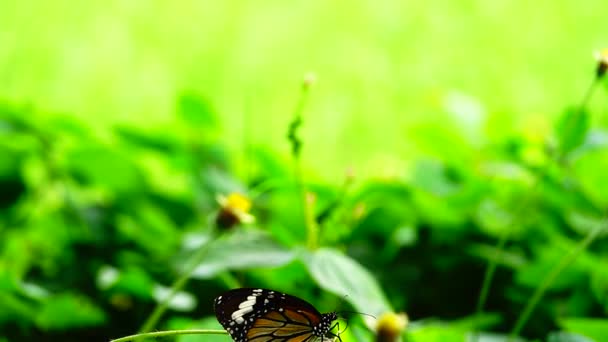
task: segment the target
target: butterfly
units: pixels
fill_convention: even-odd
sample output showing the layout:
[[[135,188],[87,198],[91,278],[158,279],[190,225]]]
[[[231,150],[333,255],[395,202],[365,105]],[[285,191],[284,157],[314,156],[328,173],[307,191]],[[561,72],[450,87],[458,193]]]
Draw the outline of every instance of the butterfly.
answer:
[[[268,289],[240,288],[228,291],[217,297],[214,302],[214,311],[219,322],[228,332],[235,342],[302,342],[325,341],[329,338],[337,337],[341,341],[339,336],[331,332],[333,321],[337,319],[337,313],[333,312],[321,314],[316,308],[307,302],[294,296]]]

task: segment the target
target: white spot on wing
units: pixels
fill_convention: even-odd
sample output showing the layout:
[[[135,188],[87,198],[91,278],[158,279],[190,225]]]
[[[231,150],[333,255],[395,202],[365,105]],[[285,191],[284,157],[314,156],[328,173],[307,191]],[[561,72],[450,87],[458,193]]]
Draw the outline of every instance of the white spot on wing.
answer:
[[[241,302],[238,307],[241,309],[248,307],[252,307],[256,302],[256,297],[254,296],[248,296],[246,301]]]
[[[239,305],[239,310],[234,311],[231,316],[233,320],[240,324],[244,322],[243,316],[253,311],[253,304],[248,306],[242,307],[241,306],[244,302]],[[255,304],[255,301],[252,302]]]

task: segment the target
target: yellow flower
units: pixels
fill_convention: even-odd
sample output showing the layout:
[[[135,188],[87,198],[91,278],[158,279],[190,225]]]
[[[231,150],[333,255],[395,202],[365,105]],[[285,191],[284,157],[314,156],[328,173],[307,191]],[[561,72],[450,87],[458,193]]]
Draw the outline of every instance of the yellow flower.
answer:
[[[402,333],[406,328],[409,322],[408,317],[405,313],[399,313],[387,312],[382,315],[378,320],[376,327],[376,342],[394,342],[399,340]]]
[[[239,193],[231,193],[227,196],[221,195],[217,195],[217,200],[221,207],[216,218],[216,223],[218,227],[225,229],[231,228],[238,224],[245,224],[255,222],[255,217],[249,213],[252,206],[250,199]]]

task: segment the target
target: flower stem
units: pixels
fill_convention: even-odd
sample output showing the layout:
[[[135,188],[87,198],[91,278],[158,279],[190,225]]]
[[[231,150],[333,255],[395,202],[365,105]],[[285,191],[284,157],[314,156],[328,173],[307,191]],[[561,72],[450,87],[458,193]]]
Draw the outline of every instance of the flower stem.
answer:
[[[567,268],[606,228],[606,224],[603,224],[590,231],[588,235],[582,240],[578,244],[571,253],[565,255],[557,265],[551,271],[547,276],[543,278],[543,282],[536,289],[533,295],[528,302],[525,308],[520,315],[515,325],[510,334],[509,340],[512,340],[517,337],[526,323],[538,303],[549,287],[563,270]]]
[[[303,218],[307,233],[307,244],[310,249],[315,249],[318,241],[318,228],[314,220],[309,219],[314,216],[311,212],[311,205],[308,200],[308,196],[304,182],[302,171],[301,160],[302,141],[298,135],[299,129],[303,122],[303,112],[307,103],[311,86],[314,82],[314,76],[308,74],[303,81],[299,99],[294,110],[294,115],[289,127],[287,137],[291,145],[294,165],[294,175],[298,190],[301,204]]]
[[[190,262],[189,266],[181,276],[173,283],[167,296],[164,300],[157,305],[152,313],[143,324],[139,331],[140,334],[148,333],[150,331],[154,328],[164,313],[166,311],[171,300],[186,284],[192,274],[203,260],[208,250],[208,244],[203,246],[195,253]]]
[[[152,338],[171,336],[178,335],[203,334],[228,334],[225,330],[196,329],[191,329],[187,330],[173,330],[142,333],[137,334],[123,337],[116,339],[110,340],[110,342],[123,342],[139,340],[139,339]]]

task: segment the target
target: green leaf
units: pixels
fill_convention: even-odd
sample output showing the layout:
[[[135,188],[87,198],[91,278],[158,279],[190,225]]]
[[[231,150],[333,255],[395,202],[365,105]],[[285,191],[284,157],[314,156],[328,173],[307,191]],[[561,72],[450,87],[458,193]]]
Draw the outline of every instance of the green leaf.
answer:
[[[162,258],[167,256],[172,255],[178,243],[178,230],[171,220],[161,208],[147,203],[133,203],[132,206],[134,213],[133,215],[117,215],[116,224],[121,235],[121,237],[134,242],[138,245],[144,248],[152,254]]]
[[[90,144],[81,147],[69,152],[67,156],[67,160],[68,168],[80,178],[95,185],[102,186],[108,190],[123,193],[130,193],[139,190],[143,184],[141,172],[132,161],[132,157],[125,156],[117,150],[109,146],[105,146]]]
[[[150,276],[142,269],[133,266],[123,270],[119,270],[110,266],[104,265],[98,270],[96,282],[98,288],[105,291],[109,291],[113,293],[128,294],[139,298],[146,299],[152,298],[152,294],[154,283]]]
[[[106,320],[105,313],[87,298],[80,295],[67,293],[50,297],[42,306],[40,310],[37,314],[35,320],[38,327],[44,330],[66,330],[76,328],[92,327],[102,325]]]
[[[585,110],[581,110],[577,108],[573,108],[566,111],[559,120],[556,127],[556,133],[558,140],[561,153],[566,154],[580,146],[584,143],[589,127],[589,115]]]
[[[559,323],[565,330],[579,334],[589,338],[595,341],[604,341],[608,333],[608,319],[588,318],[568,318],[566,319],[562,319]]]
[[[1,289],[0,292],[0,325],[4,325],[6,323],[18,322],[22,324],[31,322],[37,311],[35,306],[29,301],[26,301],[21,297]]]
[[[195,296],[191,293],[184,291],[178,291],[172,294],[170,299],[167,304],[167,307],[173,310],[183,312],[187,312],[191,311],[196,308],[197,302]],[[169,297],[172,292],[172,288],[166,287],[158,284],[154,286],[153,296],[155,300],[159,303],[165,303]]]
[[[317,250],[313,252],[304,254],[302,259],[311,275],[320,287],[337,295],[342,296],[354,306],[355,310],[368,314],[378,316],[386,312],[392,311],[391,307],[386,298],[380,286],[372,274],[357,262],[349,257],[333,249],[326,248]]]
[[[580,156],[574,161],[573,168],[576,178],[580,186],[579,191],[595,204],[598,208],[602,208],[608,206],[608,182],[605,181],[606,171],[608,168],[608,149],[591,151]]]
[[[122,138],[122,141],[128,144],[146,149],[160,151],[160,152],[171,153],[179,147],[179,143],[170,132],[166,132],[166,127],[163,127],[165,131],[151,129],[142,127],[119,126],[114,129],[114,131],[117,135]]]
[[[563,332],[553,332],[555,333],[550,333],[548,337],[547,342],[594,342],[594,341],[579,334]]]
[[[474,328],[481,329],[488,329],[496,326],[503,321],[501,314],[497,313],[487,312],[479,315],[468,316],[458,320],[452,321],[450,323],[451,326],[456,328],[457,327],[463,330],[470,330]]]
[[[605,266],[605,260],[599,261],[592,272],[591,281],[591,289],[598,302],[604,307],[604,312],[608,312],[608,270]]]
[[[191,277],[203,279],[208,279],[225,270],[242,270],[260,267],[277,267],[288,263],[292,261],[294,257],[294,253],[277,244],[267,233],[250,230],[248,231],[237,231],[220,239],[213,241],[210,245],[204,260],[196,269],[193,273]]]
[[[454,180],[450,179],[446,166],[441,162],[434,160],[423,159],[417,163],[414,169],[412,177],[412,182],[414,186],[425,191],[433,194],[437,196],[446,196],[458,191],[459,185]]]

